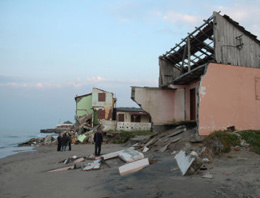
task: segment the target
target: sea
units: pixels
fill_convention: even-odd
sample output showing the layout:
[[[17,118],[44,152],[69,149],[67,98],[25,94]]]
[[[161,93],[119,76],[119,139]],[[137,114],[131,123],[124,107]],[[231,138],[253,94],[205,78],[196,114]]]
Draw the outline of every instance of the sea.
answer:
[[[29,141],[29,140],[33,138],[46,137],[46,135],[54,135],[55,137],[55,134],[51,133],[45,134],[47,133],[40,133],[40,130],[27,130],[23,129],[19,130],[15,129],[15,130],[6,129],[4,130],[0,129],[0,158],[3,158],[12,155],[22,152],[26,152],[33,151],[35,150],[35,146],[26,146],[18,147],[18,144]]]

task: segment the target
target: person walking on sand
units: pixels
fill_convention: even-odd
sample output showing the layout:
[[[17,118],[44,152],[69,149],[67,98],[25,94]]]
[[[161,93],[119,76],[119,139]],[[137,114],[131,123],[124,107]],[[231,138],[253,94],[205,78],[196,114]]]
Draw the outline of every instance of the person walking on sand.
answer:
[[[101,150],[101,145],[103,141],[103,138],[100,128],[98,128],[96,133],[94,135],[95,153],[95,156],[100,156]]]
[[[68,137],[66,133],[64,133],[61,141],[61,151],[66,151],[66,149],[68,142]]]
[[[61,133],[59,133],[59,136],[57,138],[57,151],[60,151],[61,149],[61,144],[62,140]]]

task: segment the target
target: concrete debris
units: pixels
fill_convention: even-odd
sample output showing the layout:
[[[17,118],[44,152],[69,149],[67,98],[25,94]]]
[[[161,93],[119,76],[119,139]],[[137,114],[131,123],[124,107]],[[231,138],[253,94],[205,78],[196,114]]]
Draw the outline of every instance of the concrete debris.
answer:
[[[132,173],[136,172],[140,170],[149,165],[149,161],[148,158],[145,158],[143,159],[129,163],[125,165],[119,167],[119,174],[122,176]]]
[[[146,152],[150,149],[149,148],[145,146],[146,147],[144,147],[142,152]]]
[[[195,159],[195,158],[190,155],[186,155],[186,154],[182,149],[175,157],[175,158],[180,169],[182,173],[182,175],[185,175]]]
[[[83,170],[85,171],[96,170],[100,169],[100,165],[102,165],[100,163],[101,159],[97,160],[94,161],[94,162],[86,164],[88,165],[84,167]]]
[[[209,163],[211,161],[207,158],[203,158],[202,161],[202,163]]]
[[[101,156],[104,160],[106,160],[114,158],[119,157],[120,152],[124,151],[123,150],[119,150],[121,151],[118,151],[106,154]]]
[[[82,157],[74,161],[74,163],[78,163],[83,161],[86,160]]]
[[[120,152],[119,151],[119,156],[123,161],[127,162],[131,162],[141,159],[145,158],[144,157],[143,153],[140,152],[133,149],[135,148],[131,147],[130,148],[123,150]]]
[[[56,138],[55,138],[50,135],[45,136],[47,137],[37,138],[33,138],[28,141],[21,143],[18,145],[19,147],[24,146],[36,146],[40,145],[42,146],[46,145],[55,144],[56,142]]]
[[[189,154],[192,155],[194,157],[198,157],[198,154],[194,151],[193,151]]]
[[[44,140],[44,144],[51,144],[52,142],[52,136],[51,135],[47,135]]]
[[[202,178],[213,179],[213,175],[209,173],[206,173],[201,176]]]
[[[147,150],[146,147],[150,150],[148,151],[157,151],[164,152],[174,150],[172,149],[180,149],[178,145],[177,148],[175,148],[178,142],[182,140],[190,139],[190,136],[194,136],[194,133],[197,131],[194,129],[189,129],[188,131],[185,125],[181,125],[176,127],[175,127],[166,131],[154,134],[144,141],[138,144]]]
[[[70,166],[62,168],[56,169],[49,171],[47,172],[56,172],[68,170],[74,169],[74,165]]]

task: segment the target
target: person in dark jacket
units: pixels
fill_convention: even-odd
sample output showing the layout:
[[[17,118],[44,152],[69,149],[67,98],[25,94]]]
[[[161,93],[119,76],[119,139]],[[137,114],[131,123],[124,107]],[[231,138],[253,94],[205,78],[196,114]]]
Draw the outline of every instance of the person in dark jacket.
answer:
[[[70,132],[68,135],[68,141],[69,151],[71,151],[71,145],[72,141],[71,134]]]
[[[96,133],[94,135],[95,153],[95,156],[100,156],[101,151],[101,147],[103,140],[103,138],[100,128],[98,128]]]
[[[64,132],[61,142],[61,151],[66,151],[66,149],[68,142],[68,135],[65,133]]]
[[[57,151],[60,151],[61,149],[61,144],[62,138],[60,132],[59,135],[57,138],[57,144],[58,142],[57,147]]]

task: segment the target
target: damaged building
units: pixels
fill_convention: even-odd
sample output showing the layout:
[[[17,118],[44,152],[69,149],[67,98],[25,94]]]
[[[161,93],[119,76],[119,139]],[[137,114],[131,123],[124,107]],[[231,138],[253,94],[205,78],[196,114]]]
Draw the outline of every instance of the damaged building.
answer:
[[[108,92],[97,88],[93,88],[92,93],[87,94],[75,97],[76,105],[76,114],[75,119],[79,126],[78,127],[80,128],[89,129],[96,125],[100,124],[101,120],[112,120],[113,116],[113,111],[116,100],[116,98],[114,98],[114,94],[112,92]]]
[[[167,126],[182,122],[195,122],[199,135],[207,135],[217,130],[224,130],[230,127],[240,130],[246,130],[250,129],[255,130],[260,129],[260,42],[257,37],[246,30],[238,23],[233,20],[229,16],[214,12],[202,25],[198,27],[179,43],[164,54],[159,57],[159,87],[132,87],[131,93],[131,97],[142,109],[150,114],[152,119],[154,131],[159,131],[164,130]]]

